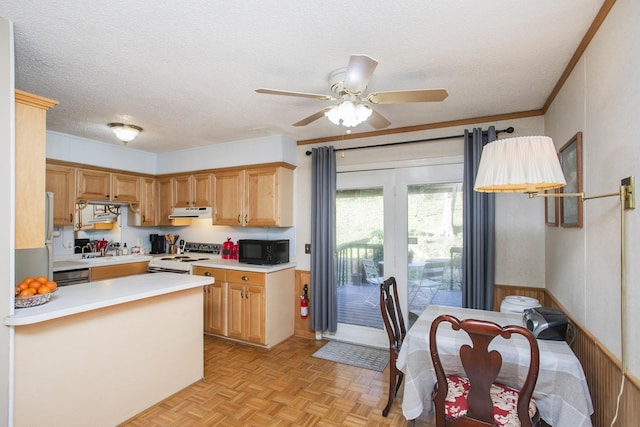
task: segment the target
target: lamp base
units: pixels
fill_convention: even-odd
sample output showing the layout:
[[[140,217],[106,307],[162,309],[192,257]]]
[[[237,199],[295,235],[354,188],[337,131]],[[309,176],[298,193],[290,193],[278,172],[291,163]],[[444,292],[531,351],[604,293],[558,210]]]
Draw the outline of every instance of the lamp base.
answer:
[[[621,186],[624,187],[624,190],[622,202],[624,203],[624,210],[631,210],[635,209],[635,180],[634,176],[630,176],[621,180]]]

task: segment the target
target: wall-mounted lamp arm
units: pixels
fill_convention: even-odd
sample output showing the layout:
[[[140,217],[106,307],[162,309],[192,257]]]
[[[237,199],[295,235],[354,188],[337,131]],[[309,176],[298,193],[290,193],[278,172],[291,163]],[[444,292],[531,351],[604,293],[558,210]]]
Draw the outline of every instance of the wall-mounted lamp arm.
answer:
[[[635,180],[634,175],[621,180],[621,184],[618,192],[609,193],[591,196],[586,197],[584,192],[576,193],[528,193],[530,198],[539,197],[552,197],[556,198],[573,197],[577,197],[582,200],[586,200],[610,197],[619,196],[624,205],[624,210],[635,209]]]

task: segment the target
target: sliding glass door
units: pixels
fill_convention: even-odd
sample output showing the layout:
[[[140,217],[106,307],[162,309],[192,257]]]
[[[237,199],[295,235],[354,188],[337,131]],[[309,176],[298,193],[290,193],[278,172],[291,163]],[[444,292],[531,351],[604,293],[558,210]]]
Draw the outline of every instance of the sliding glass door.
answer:
[[[346,341],[381,347],[389,345],[383,325],[379,304],[379,283],[392,275],[397,278],[399,295],[406,322],[410,322],[430,303],[460,305],[459,264],[458,252],[462,243],[462,199],[461,194],[462,164],[451,164],[419,167],[338,173],[336,203],[336,215],[338,322],[338,332],[327,337]]]

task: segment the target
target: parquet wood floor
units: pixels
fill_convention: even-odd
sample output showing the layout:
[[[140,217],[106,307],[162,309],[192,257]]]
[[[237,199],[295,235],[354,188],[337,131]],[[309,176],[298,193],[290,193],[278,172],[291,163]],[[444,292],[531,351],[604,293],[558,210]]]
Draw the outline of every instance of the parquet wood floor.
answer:
[[[383,373],[310,357],[324,342],[294,337],[269,350],[255,347],[205,335],[205,378],[159,403],[120,425],[124,427],[153,426],[402,426],[408,425],[401,412],[401,391],[394,403],[387,418],[383,417],[381,412],[386,403],[388,388],[388,366]],[[426,426],[417,421],[416,426]]]

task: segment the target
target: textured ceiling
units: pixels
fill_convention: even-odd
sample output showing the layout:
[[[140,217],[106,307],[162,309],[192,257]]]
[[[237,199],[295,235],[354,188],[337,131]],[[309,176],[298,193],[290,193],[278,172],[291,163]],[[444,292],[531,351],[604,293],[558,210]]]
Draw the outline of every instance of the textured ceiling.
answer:
[[[541,108],[598,12],[604,0],[416,0],[397,2],[378,0],[302,2],[298,0],[254,1],[88,0],[3,0],[0,4],[0,16],[14,22],[16,69],[16,88],[60,101],[48,114],[48,130],[121,145],[106,124],[110,122],[128,122],[145,129],[129,146],[140,150],[161,152],[272,135],[286,135],[298,140],[339,135],[346,130],[322,118],[302,128],[291,125],[331,104],[323,100],[256,94],[259,87],[329,95],[327,77],[331,71],[346,66],[351,54],[367,54],[380,62],[366,92],[445,87],[450,95],[444,102],[375,106],[395,128]],[[372,127],[365,123],[353,128],[353,133],[372,131]]]

